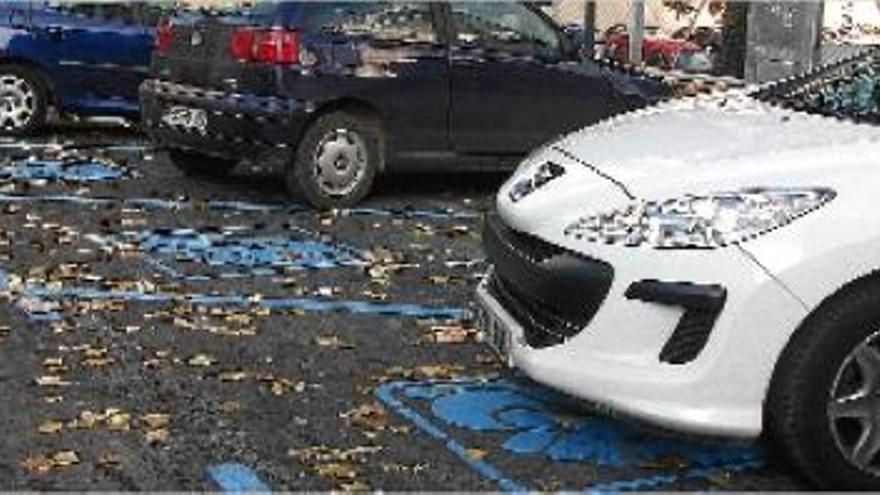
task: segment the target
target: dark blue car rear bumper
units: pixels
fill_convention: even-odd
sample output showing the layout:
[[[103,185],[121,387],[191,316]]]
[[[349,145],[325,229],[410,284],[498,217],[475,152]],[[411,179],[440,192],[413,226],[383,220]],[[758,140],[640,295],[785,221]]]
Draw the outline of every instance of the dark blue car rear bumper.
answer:
[[[308,118],[308,112],[305,104],[296,100],[243,94],[235,94],[151,79],[141,84],[140,93],[142,120],[146,131],[157,145],[165,147],[197,150],[202,153],[236,159],[249,157],[256,153],[288,149],[296,145]],[[207,132],[203,134],[167,124],[161,119],[165,110],[175,106],[206,110],[208,117]]]

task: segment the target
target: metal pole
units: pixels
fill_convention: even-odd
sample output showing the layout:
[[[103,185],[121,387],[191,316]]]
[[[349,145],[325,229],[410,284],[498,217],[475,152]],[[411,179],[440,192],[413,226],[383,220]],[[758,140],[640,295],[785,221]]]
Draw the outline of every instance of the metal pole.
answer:
[[[628,27],[627,28],[629,40],[629,61],[633,64],[642,64],[642,60],[645,22],[645,0],[630,0],[629,9]]]
[[[584,52],[587,58],[591,59],[595,57],[595,37],[596,15],[596,4],[594,0],[586,0],[585,4],[584,19]]]

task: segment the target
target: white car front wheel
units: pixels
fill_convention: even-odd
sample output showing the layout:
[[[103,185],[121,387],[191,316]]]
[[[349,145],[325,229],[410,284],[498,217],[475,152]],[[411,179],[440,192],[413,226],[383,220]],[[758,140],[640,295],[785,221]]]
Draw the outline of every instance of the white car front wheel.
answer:
[[[792,340],[779,362],[767,403],[768,431],[796,467],[818,486],[828,489],[880,490],[880,306],[876,303],[880,295],[880,283],[873,281],[859,284],[842,292],[825,303],[808,319]]]

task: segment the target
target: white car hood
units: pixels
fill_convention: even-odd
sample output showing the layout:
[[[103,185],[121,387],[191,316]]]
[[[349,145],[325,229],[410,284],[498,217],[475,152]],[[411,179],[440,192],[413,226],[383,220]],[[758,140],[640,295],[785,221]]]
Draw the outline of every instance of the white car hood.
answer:
[[[773,106],[747,96],[745,92],[730,92],[676,100],[613,118],[569,135],[549,145],[526,160],[511,180],[502,188],[498,197],[498,211],[515,228],[536,234],[556,235],[578,218],[622,206],[635,199],[664,200],[687,194],[704,194],[756,187],[829,187],[840,192],[854,184],[877,183],[880,173],[874,159],[880,148],[880,128]],[[525,199],[515,203],[508,198],[511,186],[545,160],[565,165],[568,172]]]
[[[687,183],[690,178],[708,179],[714,175],[748,177],[770,167],[785,169],[818,166],[813,160],[802,158],[844,154],[853,144],[880,141],[880,131],[877,127],[780,108],[747,96],[745,92],[739,91],[669,101],[657,106],[617,117],[567,136],[554,144],[623,184],[634,197],[651,196],[655,186],[665,178],[673,178],[676,183]],[[835,167],[848,160],[841,155],[839,160],[826,161],[822,166]],[[737,186],[735,179],[729,186]]]

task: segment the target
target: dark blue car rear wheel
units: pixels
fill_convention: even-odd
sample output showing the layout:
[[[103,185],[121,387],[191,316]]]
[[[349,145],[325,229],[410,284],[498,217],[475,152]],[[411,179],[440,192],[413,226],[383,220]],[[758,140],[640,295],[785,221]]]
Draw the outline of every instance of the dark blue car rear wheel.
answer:
[[[45,124],[47,112],[47,92],[41,78],[31,69],[16,65],[0,65],[0,134],[18,136],[32,134]]]
[[[348,112],[333,112],[319,117],[306,132],[297,149],[295,156],[286,173],[287,186],[293,195],[303,195],[309,203],[320,209],[328,209],[352,206],[368,195],[377,172],[381,168],[383,139],[380,125],[376,118]]]

